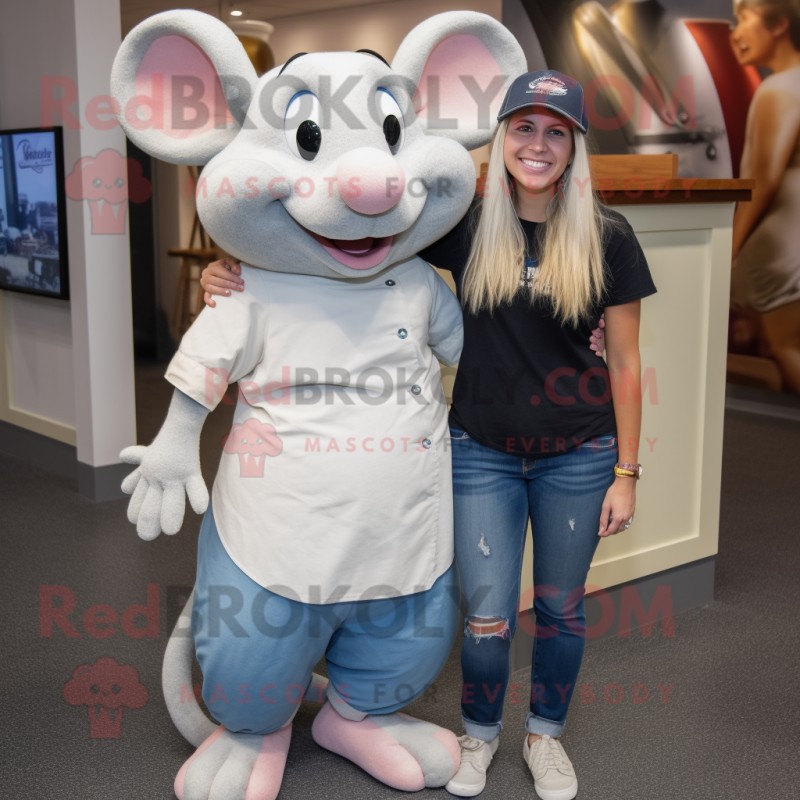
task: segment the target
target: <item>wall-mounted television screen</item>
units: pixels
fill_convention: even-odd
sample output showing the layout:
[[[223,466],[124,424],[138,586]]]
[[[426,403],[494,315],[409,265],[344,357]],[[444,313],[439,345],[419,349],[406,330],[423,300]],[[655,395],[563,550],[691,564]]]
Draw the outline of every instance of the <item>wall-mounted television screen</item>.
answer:
[[[0,131],[0,289],[30,293],[65,299],[69,298],[62,128],[54,127]]]

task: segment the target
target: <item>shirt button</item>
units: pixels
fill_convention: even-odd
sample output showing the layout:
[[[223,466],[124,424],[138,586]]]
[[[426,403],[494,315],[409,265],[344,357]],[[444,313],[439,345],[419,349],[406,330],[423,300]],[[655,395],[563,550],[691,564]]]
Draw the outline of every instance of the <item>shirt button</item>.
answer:
[[[429,449],[431,447],[432,443],[432,441],[428,438],[426,438],[422,440],[422,444],[425,449]]]
[[[394,286],[396,281],[389,279],[385,281],[385,285],[390,286]]]
[[[411,391],[414,395],[418,395],[420,394],[422,390],[420,386],[418,385],[414,385],[411,387]]]
[[[398,329],[397,334],[399,338],[404,339],[408,336],[408,333],[406,329],[402,328]]]

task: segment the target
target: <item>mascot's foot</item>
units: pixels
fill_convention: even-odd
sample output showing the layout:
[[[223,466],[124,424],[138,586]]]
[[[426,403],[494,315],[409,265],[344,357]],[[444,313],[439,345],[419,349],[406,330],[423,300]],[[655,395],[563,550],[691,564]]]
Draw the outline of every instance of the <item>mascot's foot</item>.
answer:
[[[327,702],[314,720],[312,731],[313,738],[321,746],[348,759],[388,786],[403,791],[418,791],[426,787],[433,788],[444,786],[455,774],[460,764],[460,747],[456,737],[452,732],[401,713],[368,716],[359,722],[345,719]]]
[[[291,724],[273,733],[266,735],[256,735],[232,733],[221,726],[205,740],[179,771],[175,779],[174,790],[179,800],[274,800],[279,793],[291,737]]]

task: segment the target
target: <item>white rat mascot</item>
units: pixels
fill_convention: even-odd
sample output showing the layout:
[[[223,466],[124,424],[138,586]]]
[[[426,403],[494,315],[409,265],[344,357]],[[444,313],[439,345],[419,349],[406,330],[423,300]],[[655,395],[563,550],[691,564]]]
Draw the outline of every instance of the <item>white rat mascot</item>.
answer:
[[[408,791],[443,786],[459,768],[459,745],[453,733],[398,712],[429,688],[448,657],[459,622],[457,579],[454,575],[449,436],[439,363],[455,364],[463,344],[460,303],[434,270],[414,254],[456,225],[474,198],[475,175],[468,149],[488,143],[506,86],[527,67],[520,46],[502,25],[482,13],[450,12],[427,19],[405,38],[391,66],[374,52],[299,54],[259,79],[232,30],[211,16],[184,10],[158,14],[133,29],[119,49],[111,79],[120,122],[130,139],[152,156],[174,163],[206,165],[197,188],[199,216],[211,237],[242,262],[247,289],[200,313],[165,374],[176,388],[166,421],[150,447],[128,447],[121,457],[138,468],[122,484],[131,497],[128,515],[144,540],[180,530],[186,494],[195,512],[205,514],[198,544],[198,575],[181,624],[190,624],[203,678],[203,696],[218,725],[180,698],[181,684],[190,686],[191,639],[173,634],[164,662],[164,695],[176,726],[198,748],[176,776],[175,791],[180,800],[265,800],[278,795],[294,716],[302,696],[324,688],[327,698],[311,729],[316,743],[349,759],[389,786]],[[199,467],[199,439],[204,418],[234,381],[240,386],[234,426],[224,448],[210,506]],[[312,676],[313,666],[325,656],[330,683]]]

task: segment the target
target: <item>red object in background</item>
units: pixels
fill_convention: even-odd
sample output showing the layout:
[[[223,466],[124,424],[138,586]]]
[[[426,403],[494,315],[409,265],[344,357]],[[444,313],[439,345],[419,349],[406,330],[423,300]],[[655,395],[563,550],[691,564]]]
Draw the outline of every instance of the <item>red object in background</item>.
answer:
[[[708,20],[684,19],[684,23],[695,39],[709,67],[721,104],[728,136],[734,178],[738,178],[744,144],[747,113],[752,98],[762,79],[756,67],[739,65],[731,46],[729,21],[723,20]]]

